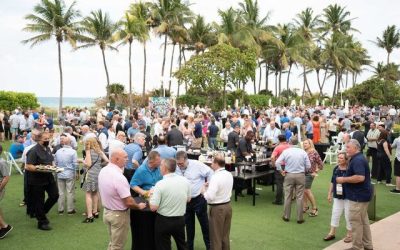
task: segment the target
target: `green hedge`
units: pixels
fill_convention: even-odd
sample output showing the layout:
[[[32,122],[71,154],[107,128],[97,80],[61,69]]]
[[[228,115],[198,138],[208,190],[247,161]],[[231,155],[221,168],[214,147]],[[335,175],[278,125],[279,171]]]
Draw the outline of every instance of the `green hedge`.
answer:
[[[11,110],[15,109],[19,107],[23,109],[34,108],[40,107],[37,99],[35,95],[31,93],[24,93],[9,91],[0,91],[0,110]]]

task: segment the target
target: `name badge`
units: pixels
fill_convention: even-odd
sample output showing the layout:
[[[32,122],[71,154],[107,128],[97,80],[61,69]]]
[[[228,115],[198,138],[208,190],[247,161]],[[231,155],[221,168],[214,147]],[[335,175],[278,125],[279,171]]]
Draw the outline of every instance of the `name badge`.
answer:
[[[336,184],[336,194],[339,195],[343,195],[343,188],[342,184]]]

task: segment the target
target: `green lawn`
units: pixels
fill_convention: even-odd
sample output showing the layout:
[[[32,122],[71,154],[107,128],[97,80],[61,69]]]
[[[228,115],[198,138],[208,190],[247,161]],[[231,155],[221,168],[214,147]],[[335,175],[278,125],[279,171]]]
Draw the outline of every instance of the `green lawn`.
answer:
[[[326,198],[332,168],[327,165],[314,182],[313,191],[316,197],[320,214],[314,218],[305,217],[306,222],[301,225],[297,224],[295,218],[295,204],[292,209],[292,219],[288,224],[281,219],[283,206],[276,206],[271,204],[274,194],[270,187],[260,186],[263,190],[258,190],[259,195],[256,201],[256,206],[252,206],[250,196],[239,198],[238,202],[233,202],[233,215],[231,233],[231,248],[239,250],[250,249],[254,250],[267,249],[322,249],[333,242],[326,243],[322,239],[329,230],[331,207]],[[77,187],[76,192],[76,205],[78,214],[70,216],[57,214],[57,207],[55,206],[48,215],[54,230],[47,232],[36,230],[36,221],[25,216],[25,208],[17,207],[22,198],[22,177],[13,171],[6,193],[5,199],[0,203],[7,222],[14,226],[14,230],[0,243],[0,249],[22,249],[27,248],[34,249],[106,249],[108,238],[106,230],[101,218],[90,224],[80,223],[85,218],[81,215],[84,210],[84,193]],[[400,196],[389,193],[390,188],[383,185],[377,185],[377,218],[382,219],[400,210]],[[200,228],[197,226],[195,249],[204,249]],[[337,235],[337,241],[345,235],[344,217]],[[131,249],[130,236],[125,249]]]

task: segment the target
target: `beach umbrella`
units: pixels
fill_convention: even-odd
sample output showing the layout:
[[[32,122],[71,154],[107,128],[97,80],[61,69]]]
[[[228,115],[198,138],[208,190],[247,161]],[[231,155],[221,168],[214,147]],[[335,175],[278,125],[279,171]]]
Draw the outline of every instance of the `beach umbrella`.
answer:
[[[341,99],[340,102],[340,106],[342,106],[343,108],[344,104],[343,99]]]
[[[325,106],[325,99],[323,99],[322,102],[322,106]]]
[[[296,106],[296,100],[294,98],[291,102],[291,106]]]
[[[346,99],[345,104],[345,108],[344,108],[346,112],[349,112],[349,101],[350,100]]]
[[[269,104],[268,104],[271,108],[272,104],[272,98],[269,99]]]
[[[317,98],[316,102],[316,106],[319,106],[319,100]]]
[[[300,106],[303,106],[303,102],[304,101],[300,100]]]

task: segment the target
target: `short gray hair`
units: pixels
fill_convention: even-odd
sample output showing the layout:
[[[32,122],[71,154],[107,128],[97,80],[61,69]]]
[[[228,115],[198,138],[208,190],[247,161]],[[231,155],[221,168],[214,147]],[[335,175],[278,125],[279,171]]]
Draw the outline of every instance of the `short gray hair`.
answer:
[[[135,142],[136,141],[140,138],[146,138],[146,135],[140,132],[137,132],[134,136],[133,138]]]
[[[188,158],[187,153],[184,151],[178,151],[176,154],[176,158],[177,160],[182,159],[187,160]]]
[[[351,145],[349,144],[351,144],[355,146],[358,150],[359,152],[361,150],[361,146],[359,142],[355,139],[350,139],[350,140],[347,144]]]
[[[298,140],[297,136],[292,136],[290,139],[290,143],[293,145],[297,145],[298,144]]]
[[[168,159],[163,159],[162,162],[168,171],[170,173],[174,173],[176,169],[176,160],[172,158],[166,158]]]

